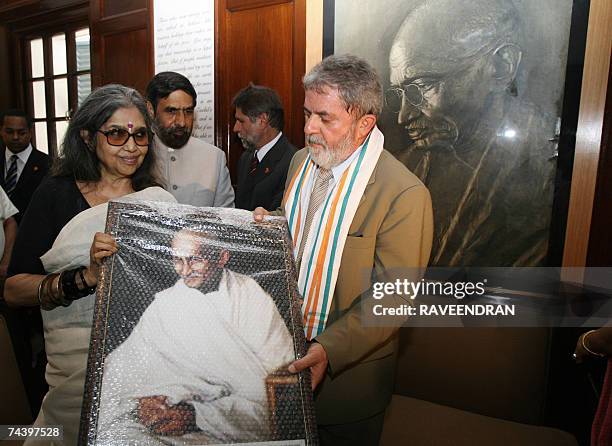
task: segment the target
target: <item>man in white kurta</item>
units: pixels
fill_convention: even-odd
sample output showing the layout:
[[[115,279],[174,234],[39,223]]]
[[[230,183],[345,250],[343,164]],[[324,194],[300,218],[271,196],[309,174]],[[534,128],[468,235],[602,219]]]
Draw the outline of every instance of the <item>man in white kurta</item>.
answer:
[[[234,194],[224,152],[216,147],[192,136],[184,146],[179,149],[174,149],[166,144],[156,136],[153,145],[155,152],[159,171],[165,183],[165,188],[176,198],[179,203],[202,207],[234,207]]]
[[[157,294],[128,338],[107,357],[105,361],[98,426],[97,444],[192,444],[210,444],[270,440],[268,407],[265,383],[266,377],[287,366],[295,357],[292,339],[283,320],[270,296],[250,277],[223,268],[230,254],[223,249],[217,262],[204,260],[205,254],[201,253],[202,234],[184,230],[178,233],[173,242],[175,269],[181,277],[174,286]],[[201,292],[206,281],[218,283],[218,288],[206,293]]]
[[[224,152],[216,147],[192,136],[197,98],[197,92],[188,78],[177,72],[162,72],[155,75],[147,86],[146,93],[149,109],[154,116],[157,127],[156,136],[152,145],[155,155],[159,178],[163,181],[165,188],[176,198],[179,203],[202,207],[234,207],[234,194]]]

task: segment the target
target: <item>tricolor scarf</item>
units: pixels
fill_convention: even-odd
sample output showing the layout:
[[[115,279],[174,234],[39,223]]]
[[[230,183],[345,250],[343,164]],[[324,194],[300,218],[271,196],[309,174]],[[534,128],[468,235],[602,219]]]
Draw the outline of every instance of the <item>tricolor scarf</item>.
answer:
[[[360,153],[351,163],[331,190],[313,220],[301,261],[298,282],[298,288],[304,298],[302,309],[306,338],[312,339],[321,333],[325,327],[333,297],[343,251],[349,228],[373,171],[383,150],[384,136],[376,126],[364,143]],[[306,217],[301,212],[302,208],[307,209],[307,203],[302,203],[302,190],[309,184],[313,184],[317,173],[317,167],[309,154],[296,171],[283,198],[283,205],[295,247],[300,246],[302,234],[301,229],[302,219]]]

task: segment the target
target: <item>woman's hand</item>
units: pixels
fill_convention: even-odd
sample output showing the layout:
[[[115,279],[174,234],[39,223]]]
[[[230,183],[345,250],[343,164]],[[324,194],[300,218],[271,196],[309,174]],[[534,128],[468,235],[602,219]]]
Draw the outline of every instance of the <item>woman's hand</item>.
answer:
[[[595,330],[591,330],[581,335],[578,339],[574,354],[574,358],[578,364],[588,359],[595,357],[612,357],[612,327],[607,326]]]
[[[118,249],[117,244],[113,237],[109,234],[100,232],[97,232],[94,237],[90,250],[90,265],[85,273],[87,285],[94,286],[97,284],[97,279],[100,267],[104,258],[108,257],[116,253]]]
[[[582,338],[584,334],[578,338],[574,353],[574,360],[579,364],[583,362],[591,356],[584,348],[582,342],[583,342]]]

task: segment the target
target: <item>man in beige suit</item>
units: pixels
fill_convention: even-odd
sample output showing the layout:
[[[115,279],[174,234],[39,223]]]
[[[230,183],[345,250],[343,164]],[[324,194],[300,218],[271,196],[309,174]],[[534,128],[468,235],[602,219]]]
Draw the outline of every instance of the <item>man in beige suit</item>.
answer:
[[[382,108],[382,88],[377,75],[367,62],[352,55],[327,57],[304,77],[306,148],[296,153],[289,168],[283,206],[279,211],[287,217],[294,241],[297,265],[299,273],[298,286],[304,298],[303,310],[306,335],[311,342],[306,356],[290,365],[290,371],[295,372],[311,368],[320,438],[323,445],[377,445],[381,431],[385,409],[392,393],[397,335],[397,327],[369,327],[364,324],[362,311],[372,302],[372,271],[377,280],[387,280],[401,271],[413,276],[413,270],[427,265],[431,248],[433,228],[431,202],[428,191],[418,179],[382,147],[384,138],[375,124]],[[269,212],[259,207],[253,212],[258,222]]]

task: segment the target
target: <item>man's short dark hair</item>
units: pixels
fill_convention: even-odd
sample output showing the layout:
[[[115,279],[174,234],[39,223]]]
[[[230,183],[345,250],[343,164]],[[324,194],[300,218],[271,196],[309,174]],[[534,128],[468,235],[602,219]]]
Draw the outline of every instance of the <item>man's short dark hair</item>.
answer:
[[[31,129],[33,125],[32,118],[24,111],[20,109],[8,109],[0,113],[0,127],[4,126],[4,120],[6,116],[15,117],[23,117],[26,121],[28,128]]]
[[[232,102],[233,106],[240,109],[252,122],[263,113],[267,114],[269,125],[277,130],[282,131],[284,126],[284,110],[280,99],[277,93],[268,87],[255,85],[252,83],[238,92]]]
[[[187,77],[181,74],[174,72],[161,72],[154,76],[147,86],[146,91],[146,98],[153,106],[154,110],[156,110],[159,100],[167,97],[175,91],[182,90],[193,98],[193,106],[195,107],[197,99],[197,94],[194,87]]]

